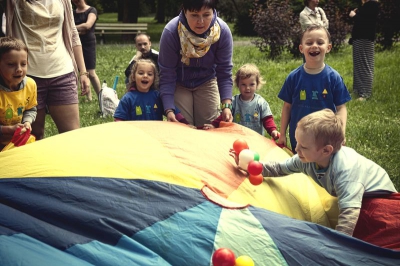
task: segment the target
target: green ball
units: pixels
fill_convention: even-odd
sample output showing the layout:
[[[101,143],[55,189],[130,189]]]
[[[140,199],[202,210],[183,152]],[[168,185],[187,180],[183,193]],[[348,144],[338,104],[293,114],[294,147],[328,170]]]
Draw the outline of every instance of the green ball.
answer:
[[[256,152],[254,152],[254,161],[259,161],[260,157],[258,153]]]

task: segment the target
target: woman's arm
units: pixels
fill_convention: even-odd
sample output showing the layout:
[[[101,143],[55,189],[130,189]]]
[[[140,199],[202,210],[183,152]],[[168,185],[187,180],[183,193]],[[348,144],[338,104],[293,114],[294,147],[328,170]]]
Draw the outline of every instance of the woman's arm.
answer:
[[[91,12],[92,13],[89,13],[88,17],[86,22],[81,24],[77,25],[76,26],[77,29],[79,34],[82,35],[86,34],[94,25],[97,19],[97,18],[96,14]]]

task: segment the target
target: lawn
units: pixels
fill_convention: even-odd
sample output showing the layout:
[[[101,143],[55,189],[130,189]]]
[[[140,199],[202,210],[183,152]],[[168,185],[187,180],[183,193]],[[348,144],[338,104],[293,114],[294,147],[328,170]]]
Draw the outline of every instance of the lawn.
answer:
[[[400,47],[398,43],[391,51],[377,51],[375,55],[375,75],[373,91],[373,96],[370,100],[363,102],[352,100],[347,104],[348,112],[348,121],[346,134],[347,146],[354,148],[363,155],[384,167],[391,177],[397,189],[400,189],[400,169],[399,165],[400,151],[400,76],[398,72],[400,64]],[[268,60],[252,43],[242,44],[234,46],[234,73],[243,63],[254,63],[259,67],[264,78],[267,82],[259,93],[267,99],[273,112],[276,123],[279,128],[282,102],[277,95],[287,75],[302,63],[301,59],[294,59],[286,53],[276,60]],[[97,46],[97,73],[101,81],[105,80],[110,88],[116,76],[120,76],[117,88],[119,98],[125,93],[124,76],[124,71],[134,52],[134,47],[130,44],[106,44]],[[328,54],[325,62],[333,67],[341,74],[348,89],[352,92],[353,79],[352,74],[352,52],[350,45],[340,52]],[[112,118],[101,118],[99,114],[98,101],[86,102],[84,97],[80,98],[80,106],[81,126],[85,127],[102,123],[112,122]],[[58,133],[50,117],[47,117],[45,136],[48,137]],[[159,49],[154,37],[153,42],[153,48]],[[163,28],[156,25],[158,33]],[[153,24],[149,24],[149,31],[152,31]],[[234,94],[238,92],[237,88],[234,88]]]

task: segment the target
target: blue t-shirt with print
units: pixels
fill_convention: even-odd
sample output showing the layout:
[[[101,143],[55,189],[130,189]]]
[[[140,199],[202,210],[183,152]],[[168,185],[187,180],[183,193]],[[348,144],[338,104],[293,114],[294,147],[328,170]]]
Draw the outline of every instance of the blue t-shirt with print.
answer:
[[[325,67],[319,74],[310,74],[306,73],[302,65],[291,72],[286,79],[282,88],[278,95],[280,99],[292,105],[290,116],[289,129],[289,136],[293,151],[297,143],[294,136],[298,121],[305,116],[316,111],[328,108],[336,113],[336,107],[345,103],[351,100],[351,97],[346,86],[345,85],[342,78],[337,71],[327,65]]]

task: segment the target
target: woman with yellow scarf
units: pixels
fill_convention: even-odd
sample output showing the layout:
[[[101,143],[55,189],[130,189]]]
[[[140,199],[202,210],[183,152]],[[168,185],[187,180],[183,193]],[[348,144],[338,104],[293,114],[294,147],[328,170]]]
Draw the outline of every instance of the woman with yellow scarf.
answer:
[[[216,0],[183,0],[181,13],[165,26],[161,37],[159,54],[160,82],[160,92],[168,121],[177,121],[174,114],[175,106],[179,108],[189,123],[199,127],[210,123],[222,113],[223,121],[232,122],[231,104],[233,82],[232,77],[232,65],[233,41],[231,31],[225,22],[217,16],[216,7]]]

